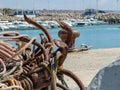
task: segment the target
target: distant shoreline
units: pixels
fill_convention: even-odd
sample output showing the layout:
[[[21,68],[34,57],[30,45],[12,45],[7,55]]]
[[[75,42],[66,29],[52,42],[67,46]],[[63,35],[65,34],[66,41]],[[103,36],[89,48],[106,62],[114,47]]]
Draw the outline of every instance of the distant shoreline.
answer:
[[[57,14],[57,13],[54,15],[55,14],[51,15],[43,15],[31,18],[37,21],[52,21],[53,20],[58,21],[59,19],[59,21],[63,20],[74,19],[85,19],[90,16],[83,16],[82,13],[65,13]],[[119,24],[120,22],[120,13],[99,13],[93,16],[95,17],[93,18],[97,18],[96,19],[104,21],[110,24]],[[0,21],[7,21],[5,20],[9,21],[16,20],[20,20],[24,21],[24,18],[23,17],[9,16],[0,16]]]
[[[4,8],[2,11],[2,9],[0,10],[1,14],[0,15],[0,21],[7,20],[9,21],[14,20],[24,20],[24,18],[22,17],[15,17],[18,15],[23,15],[23,13],[26,13],[28,15],[34,15],[37,17],[33,17],[34,20],[39,21],[47,21],[50,20],[48,21],[56,20],[54,21],[58,20],[56,21],[61,20],[59,21],[63,20],[74,19],[81,19],[83,20],[87,18],[94,17],[96,19],[104,21],[109,23],[110,24],[116,24],[120,23],[120,12],[111,11],[101,10],[92,9],[78,10],[46,10],[48,9],[40,10],[30,10],[14,9]],[[9,9],[9,13],[8,11]]]

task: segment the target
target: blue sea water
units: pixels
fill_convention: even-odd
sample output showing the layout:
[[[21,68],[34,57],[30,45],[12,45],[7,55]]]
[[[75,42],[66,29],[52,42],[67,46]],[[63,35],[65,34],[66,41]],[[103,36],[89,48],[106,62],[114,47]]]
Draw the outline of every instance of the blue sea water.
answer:
[[[72,26],[73,30],[78,30],[80,32],[80,36],[76,39],[75,45],[76,47],[80,47],[81,44],[86,44],[93,47],[93,49],[106,48],[116,48],[120,47],[120,25],[95,25],[91,26],[85,26],[73,27]],[[18,32],[20,32],[22,34],[28,34],[32,39],[32,37],[36,37],[38,42],[39,40],[40,42],[39,34],[43,31],[39,30],[18,30]],[[52,29],[48,29],[54,39],[58,39],[60,40],[59,36],[58,38],[58,33],[60,29],[61,31],[61,28],[54,28]]]
[[[77,47],[81,44],[83,43],[88,45],[92,45],[94,49],[103,48],[113,48],[120,47],[120,25],[98,25],[94,26],[92,26],[78,27],[74,28],[79,30],[81,34],[80,36],[76,41],[76,45]]]

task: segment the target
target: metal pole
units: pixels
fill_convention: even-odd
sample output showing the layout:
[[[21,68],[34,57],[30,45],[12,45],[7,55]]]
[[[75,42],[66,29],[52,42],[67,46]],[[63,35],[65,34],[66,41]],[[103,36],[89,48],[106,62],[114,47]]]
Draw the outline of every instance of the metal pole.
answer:
[[[48,10],[50,10],[50,1],[48,0]]]
[[[85,10],[84,4],[84,0],[82,0],[83,6],[83,10]]]
[[[98,11],[98,0],[96,0],[96,11]]]
[[[118,4],[119,0],[116,0],[116,6],[117,4],[116,8],[117,6],[117,12],[118,10]]]

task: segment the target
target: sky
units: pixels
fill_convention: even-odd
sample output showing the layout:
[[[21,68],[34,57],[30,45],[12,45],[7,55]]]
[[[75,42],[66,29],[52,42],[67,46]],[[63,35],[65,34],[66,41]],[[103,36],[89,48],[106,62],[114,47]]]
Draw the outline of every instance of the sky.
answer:
[[[24,9],[37,10],[41,10],[46,9],[51,10],[55,9],[56,10],[82,10],[88,8],[90,8],[102,10],[119,10],[120,12],[120,0],[4,0],[0,0],[0,8],[4,8],[19,9]],[[118,1],[118,3],[116,2]]]

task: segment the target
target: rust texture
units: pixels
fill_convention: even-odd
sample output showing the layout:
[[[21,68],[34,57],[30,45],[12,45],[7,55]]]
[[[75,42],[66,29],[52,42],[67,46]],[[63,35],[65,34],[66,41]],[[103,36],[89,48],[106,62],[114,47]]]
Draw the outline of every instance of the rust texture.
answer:
[[[62,41],[66,43],[68,45],[68,49],[71,48],[69,49],[75,48],[75,39],[80,36],[80,32],[76,30],[73,30],[69,25],[64,22],[59,22],[58,20],[59,25],[61,26],[62,30],[59,31],[58,34]]]
[[[63,64],[67,56],[68,47],[73,45],[73,42],[76,37],[79,36],[79,33],[75,31],[73,31],[67,24],[67,27],[63,29],[68,30],[67,33],[68,36],[67,36],[65,43],[56,39],[53,39],[51,35],[46,28],[39,24],[33,20],[24,15],[25,20],[29,23],[34,25],[44,32],[39,34],[41,42],[38,42],[35,37],[31,38],[28,35],[24,34],[19,34],[21,33],[11,31],[3,32],[0,33],[0,90],[56,90],[59,88],[61,88],[63,90],[71,90],[68,86],[65,82],[65,80],[63,83],[63,75],[67,75],[69,77],[74,80],[80,89],[81,90],[85,90],[84,86],[77,76],[68,70],[63,69]],[[54,51],[54,44],[58,47],[57,50]],[[62,22],[58,22],[62,25],[60,26],[65,25],[66,27],[66,24]],[[62,82],[62,83],[57,82],[57,78]],[[69,39],[68,37],[70,34],[71,36]],[[13,44],[10,43],[12,42]]]

